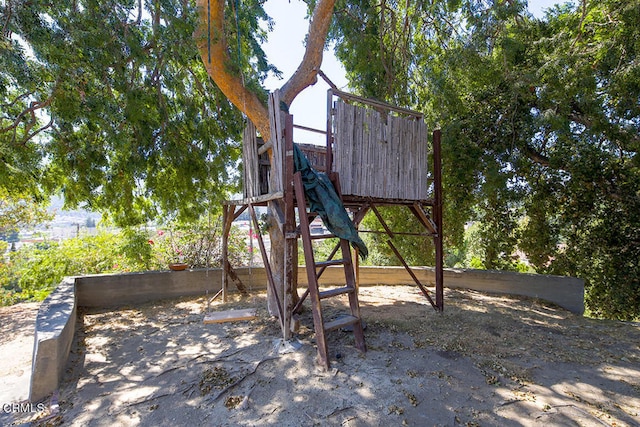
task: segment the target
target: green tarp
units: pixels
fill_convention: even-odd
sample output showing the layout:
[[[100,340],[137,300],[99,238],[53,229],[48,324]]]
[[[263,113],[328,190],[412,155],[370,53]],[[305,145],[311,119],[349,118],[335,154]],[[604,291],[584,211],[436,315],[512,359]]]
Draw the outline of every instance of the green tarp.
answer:
[[[294,168],[295,172],[301,172],[302,181],[304,186],[305,194],[311,212],[317,212],[328,230],[333,234],[343,239],[350,241],[352,246],[358,249],[362,259],[366,259],[368,254],[368,250],[365,244],[358,235],[358,233],[346,210],[327,175],[317,171],[312,168],[308,160],[297,144],[294,144]]]

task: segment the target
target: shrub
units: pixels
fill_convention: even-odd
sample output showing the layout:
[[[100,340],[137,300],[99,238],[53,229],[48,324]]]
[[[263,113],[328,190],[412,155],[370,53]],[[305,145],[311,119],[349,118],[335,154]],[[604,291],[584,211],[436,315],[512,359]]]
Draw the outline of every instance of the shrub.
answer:
[[[168,269],[168,262],[176,262],[181,255],[192,268],[219,267],[221,263],[221,240],[219,227],[212,228],[196,225],[192,227],[185,226],[177,227],[170,231],[153,231],[145,228],[127,229],[117,232],[102,231],[95,235],[69,239],[60,243],[48,242],[24,247],[0,260],[0,305],[8,305],[27,300],[41,301],[67,276],[75,276],[105,273],[134,272],[163,269]],[[244,238],[238,230],[233,228],[229,238],[229,249],[230,261],[234,264],[246,264],[248,257]]]

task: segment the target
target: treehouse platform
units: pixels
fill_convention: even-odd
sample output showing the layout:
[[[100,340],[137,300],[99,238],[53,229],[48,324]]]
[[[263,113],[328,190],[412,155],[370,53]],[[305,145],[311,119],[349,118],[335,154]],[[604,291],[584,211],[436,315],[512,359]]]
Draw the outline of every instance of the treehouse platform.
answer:
[[[284,260],[284,277],[274,276],[262,239],[258,237],[271,291],[276,294],[284,339],[290,338],[291,317],[307,297],[311,296],[318,346],[319,363],[329,366],[324,335],[328,330],[344,326],[341,322],[355,324],[356,345],[361,351],[365,350],[357,298],[359,261],[358,249],[351,250],[349,242],[342,237],[327,261],[315,262],[310,240],[317,239],[308,232],[309,220],[318,215],[307,207],[309,199],[300,173],[296,168],[298,161],[294,162],[295,129],[326,134],[326,145],[297,144],[315,173],[326,174],[354,227],[359,233],[379,231],[359,229],[366,213],[373,212],[388,238],[387,243],[434,309],[443,311],[442,185],[441,177],[440,131],[434,131],[430,142],[422,113],[361,97],[331,88],[327,93],[327,127],[323,131],[293,124],[293,116],[281,110],[278,90],[271,94],[269,100],[271,139],[265,142],[256,132],[255,127],[249,122],[243,134],[243,199],[225,201],[223,247],[223,296],[228,283],[227,276],[233,276],[233,268],[228,264],[226,242],[232,221],[248,208],[257,230],[258,224],[254,206],[268,206],[285,243]],[[418,279],[393,242],[394,236],[412,234],[432,240],[435,251],[435,291],[433,295]],[[381,206],[400,206],[409,209],[422,231],[414,233],[398,232],[391,229],[379,211]],[[324,298],[345,293],[349,295],[351,312],[343,321],[324,322],[320,302]],[[345,286],[333,292],[319,291],[317,281],[328,265],[342,265],[345,270]],[[297,288],[297,238],[302,238],[310,287],[300,297],[291,290]],[[332,259],[340,251],[342,259]]]

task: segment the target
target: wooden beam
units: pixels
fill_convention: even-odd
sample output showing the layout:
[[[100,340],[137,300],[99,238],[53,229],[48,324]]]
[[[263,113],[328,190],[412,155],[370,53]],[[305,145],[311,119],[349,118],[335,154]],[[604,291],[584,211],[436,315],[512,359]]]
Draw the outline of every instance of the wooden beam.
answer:
[[[369,202],[374,203],[378,206],[395,206],[399,205],[404,206],[409,206],[416,202],[417,202],[424,206],[434,206],[434,199],[394,199],[368,196],[346,195],[343,194],[343,204],[347,207],[359,207]]]
[[[240,208],[236,211],[235,211],[233,215],[233,219],[234,221],[246,210],[248,206],[246,205],[242,205],[244,206],[240,206]]]
[[[261,253],[266,272],[269,285],[276,298],[277,305],[280,323],[283,328],[282,320],[283,322],[283,309],[279,300],[278,295],[277,288],[273,278],[273,274],[271,268],[268,255],[266,251],[263,239],[261,233],[258,230],[257,234]],[[252,205],[249,205],[249,209],[254,225],[255,229],[260,230],[255,211]]]
[[[417,202],[410,206],[409,208],[424,226],[434,235],[438,234],[437,228],[435,224],[427,215],[422,208],[422,206]]]
[[[400,261],[406,270],[420,289],[425,297],[426,297],[432,306],[436,311],[441,311],[429,294],[428,290],[424,287],[408,265],[404,259],[391,240],[387,240],[387,243],[390,247],[396,256]]]
[[[304,237],[309,235],[309,222],[306,214],[306,203],[304,193],[304,188],[300,172],[294,173],[294,184],[296,199],[298,205],[300,226],[303,233],[302,241],[304,249],[305,263],[308,283],[308,287],[311,300],[315,334],[319,362],[327,368],[329,367],[328,352],[327,344],[324,329],[324,322],[318,290],[317,278],[315,268],[315,261],[313,255],[313,248],[311,240]]]
[[[436,129],[433,133],[434,188],[434,220],[438,233],[435,237],[434,241],[436,256],[436,300],[439,310],[443,312],[444,306],[443,285],[444,277],[443,270],[444,266],[443,243],[443,221],[442,178],[441,167],[442,163],[441,158],[441,131]]]
[[[326,134],[326,149],[325,168],[325,172],[328,173],[332,172],[333,160],[333,147],[334,137],[332,127],[333,129],[333,116],[334,112],[333,103],[333,96],[332,91],[330,88],[327,92],[327,105]]]
[[[236,287],[240,293],[244,296],[248,296],[249,293],[246,287],[242,281],[239,277],[230,263],[227,258],[224,263],[224,269],[227,276],[235,283]],[[227,285],[228,287],[228,280]]]
[[[279,191],[272,193],[263,195],[244,199],[224,201],[223,204],[228,205],[233,205],[237,206],[240,205],[258,204],[273,200],[279,199],[283,198],[284,194],[283,192]]]
[[[284,288],[282,294],[282,304],[284,317],[283,322],[283,339],[287,340],[291,339],[291,326],[293,310],[298,298],[297,291],[298,269],[298,250],[297,237],[292,239],[286,236],[290,234],[295,234],[295,211],[293,177],[294,167],[293,117],[293,116],[287,113],[284,117],[284,156],[283,175],[284,209],[283,233],[285,237],[284,242]]]
[[[390,236],[388,237],[394,238],[394,233],[390,229],[386,223],[386,222],[379,212],[375,206],[375,205],[371,204],[370,206],[375,215],[387,234]]]
[[[326,134],[326,131],[309,127],[301,125],[298,125],[294,124],[293,127],[297,129],[300,129],[305,131],[317,133],[322,134]]]
[[[359,207],[357,212],[355,212],[353,220],[354,225],[358,228],[360,224],[360,223],[364,218],[367,212],[369,211],[370,207],[370,203],[366,202],[363,206]]]
[[[332,93],[336,96],[345,100],[355,101],[369,106],[412,116],[416,118],[421,119],[424,115],[423,113],[408,109],[395,106],[384,102],[362,97],[345,92],[335,89],[331,89]]]
[[[229,264],[228,259],[228,239],[233,219],[233,214],[235,210],[235,206],[231,205],[223,205],[223,214],[222,249],[222,285],[221,287],[223,302],[227,302],[228,274],[229,270],[227,268],[227,264]]]
[[[422,232],[424,233],[404,232],[393,232],[394,237],[395,236],[411,236],[428,237],[432,237],[433,235],[432,233]],[[358,233],[380,234],[384,234],[388,235],[389,234],[385,231],[371,230],[358,230]]]
[[[268,141],[268,142],[262,145],[257,151],[258,155],[262,155],[263,154],[267,151],[271,149],[273,145],[272,141]]]

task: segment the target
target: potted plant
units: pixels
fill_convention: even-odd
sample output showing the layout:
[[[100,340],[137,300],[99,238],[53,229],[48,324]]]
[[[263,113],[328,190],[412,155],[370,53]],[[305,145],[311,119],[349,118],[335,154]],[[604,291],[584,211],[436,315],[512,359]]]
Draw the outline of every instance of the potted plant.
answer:
[[[184,256],[181,250],[176,250],[177,256],[177,262],[173,262],[169,264],[169,266],[170,270],[175,271],[180,271],[185,270],[188,266],[188,264],[184,263]]]

